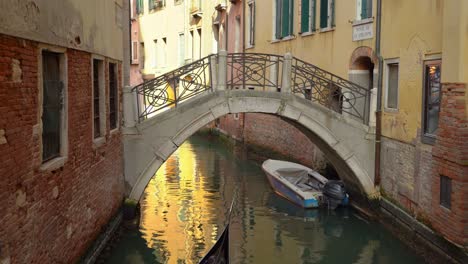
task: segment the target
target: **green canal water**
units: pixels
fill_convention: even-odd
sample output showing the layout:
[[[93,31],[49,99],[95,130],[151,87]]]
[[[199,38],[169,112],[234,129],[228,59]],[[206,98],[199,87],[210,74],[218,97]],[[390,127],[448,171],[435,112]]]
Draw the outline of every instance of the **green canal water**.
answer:
[[[424,261],[377,223],[367,221],[350,208],[339,208],[335,211],[319,210],[303,210],[273,193],[258,161],[249,160],[245,155],[232,153],[214,137],[195,135],[183,144],[166,162],[158,171],[147,187],[141,202],[141,216],[139,230],[125,230],[107,256],[105,263],[197,263],[215,242],[227,222],[228,209],[234,196],[237,196],[231,217],[230,234],[230,245],[231,263],[358,263],[362,264],[373,263],[422,263]]]

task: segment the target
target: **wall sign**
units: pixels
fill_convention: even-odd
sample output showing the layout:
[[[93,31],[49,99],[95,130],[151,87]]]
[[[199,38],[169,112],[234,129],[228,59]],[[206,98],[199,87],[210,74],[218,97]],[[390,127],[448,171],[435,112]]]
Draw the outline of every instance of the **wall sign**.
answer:
[[[365,23],[354,25],[353,26],[353,41],[359,41],[361,40],[373,38],[373,23],[371,22],[367,22],[369,23]]]

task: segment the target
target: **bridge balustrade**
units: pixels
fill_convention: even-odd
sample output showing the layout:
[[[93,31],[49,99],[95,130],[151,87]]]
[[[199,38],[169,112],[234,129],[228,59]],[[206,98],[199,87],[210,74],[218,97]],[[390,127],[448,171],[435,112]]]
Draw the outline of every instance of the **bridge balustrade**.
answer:
[[[292,93],[339,113],[360,120],[367,125],[369,118],[370,90],[333,74],[303,60],[293,57],[289,54],[282,56],[272,54],[250,53],[228,53],[222,51],[218,54],[213,54],[164,74],[134,87],[131,91],[136,95],[137,121],[140,122],[168,109],[175,107],[184,101],[207,91],[231,89],[247,89],[274,92]]]

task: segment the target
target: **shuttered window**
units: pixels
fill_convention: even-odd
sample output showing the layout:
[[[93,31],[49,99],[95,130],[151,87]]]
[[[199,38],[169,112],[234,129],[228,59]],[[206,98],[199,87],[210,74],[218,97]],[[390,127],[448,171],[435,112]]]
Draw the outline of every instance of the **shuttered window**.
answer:
[[[42,154],[43,163],[54,158],[60,156],[61,128],[61,119],[63,108],[63,84],[60,78],[60,54],[51,52],[43,51],[42,56],[43,78],[42,124]]]
[[[451,183],[451,179],[445,176],[440,176],[440,204],[445,207],[449,209],[451,208]]]
[[[310,32],[314,32],[315,30],[315,24],[316,4],[316,0],[302,0],[301,9],[301,33]]]
[[[93,59],[93,120],[94,134],[94,138],[97,138],[101,136],[100,121],[100,90],[100,79],[99,68],[100,64],[99,60]]]
[[[144,10],[143,0],[136,0],[136,8],[137,14],[142,14]]]
[[[178,42],[179,45],[178,50],[178,62],[179,66],[180,66],[184,65],[185,59],[185,38],[184,33],[179,33],[179,37]]]
[[[372,0],[360,0],[361,2],[361,11],[360,15],[361,19],[365,19],[373,17],[372,16]]]
[[[115,63],[109,63],[109,113],[110,129],[114,129],[117,128],[118,122],[117,114],[118,112],[118,89],[117,82],[118,84],[117,77],[117,68]]]
[[[284,37],[291,36],[293,35],[293,21],[294,15],[293,11],[294,1],[292,0],[276,0],[276,10],[275,15],[276,13],[275,26],[275,35],[276,39],[280,39]]]
[[[249,46],[253,46],[255,42],[254,41],[255,31],[254,33],[255,25],[255,3],[253,2],[249,2],[248,7],[249,12],[248,16],[249,14],[248,20],[249,18],[249,41],[248,39]]]
[[[335,5],[334,0],[321,0],[320,5],[320,28],[324,29],[326,28],[330,28],[335,26],[335,9],[334,5]]]
[[[148,0],[148,9],[151,10],[155,9],[155,1],[153,0]]]

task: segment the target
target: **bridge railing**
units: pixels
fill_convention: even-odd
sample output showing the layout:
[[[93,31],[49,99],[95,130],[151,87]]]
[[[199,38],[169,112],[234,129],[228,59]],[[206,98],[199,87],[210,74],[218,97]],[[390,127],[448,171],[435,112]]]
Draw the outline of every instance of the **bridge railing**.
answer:
[[[132,88],[136,93],[137,97],[138,121],[144,120],[166,109],[175,107],[181,102],[197,95],[205,91],[212,90],[214,86],[214,80],[212,72],[217,55],[213,54],[171,71],[150,80],[144,82]]]
[[[270,54],[254,53],[231,53],[227,55],[227,79],[226,83],[228,89],[232,89],[247,88],[252,89],[259,88],[272,91],[277,91],[281,87],[282,75],[283,56]]]
[[[179,103],[206,91],[245,88],[268,91],[276,91],[294,94],[324,106],[339,113],[350,116],[367,124],[369,118],[370,90],[333,74],[314,65],[294,57],[289,54],[282,56],[270,54],[254,53],[227,53],[223,51],[216,55],[210,55],[138,85],[132,88],[136,95],[138,118],[139,122],[167,109],[174,107]]]
[[[334,111],[347,114],[367,124],[368,117],[370,94],[370,90],[340,77],[322,69],[314,65],[297,58],[293,58],[291,68],[292,81],[291,85],[293,93],[300,94],[305,98],[322,105]]]

